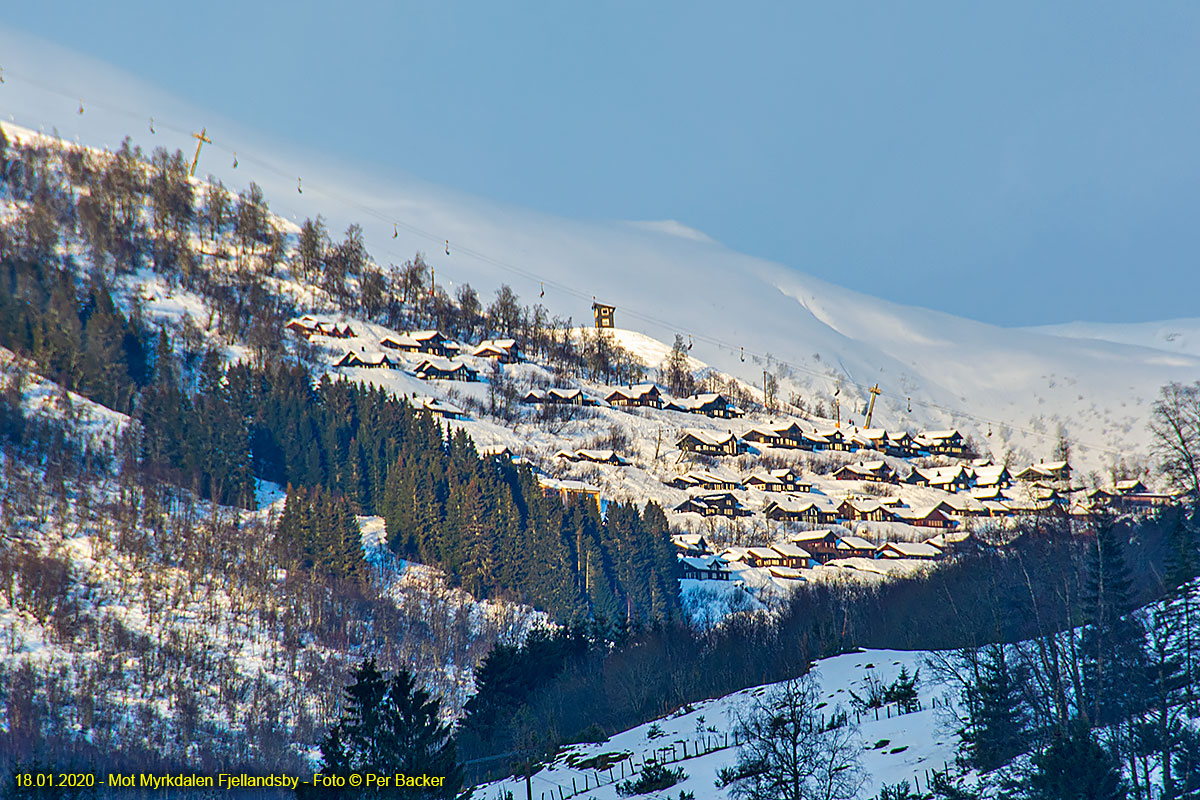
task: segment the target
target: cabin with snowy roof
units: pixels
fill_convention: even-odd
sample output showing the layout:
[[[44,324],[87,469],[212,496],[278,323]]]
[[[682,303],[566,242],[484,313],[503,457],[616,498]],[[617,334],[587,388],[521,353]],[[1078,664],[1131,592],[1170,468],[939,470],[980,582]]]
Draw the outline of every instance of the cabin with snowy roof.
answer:
[[[792,533],[787,536],[788,542],[796,545],[806,550],[820,563],[824,563],[837,555],[837,547],[838,535],[828,530],[816,530]]]
[[[898,478],[894,469],[882,459],[844,465],[833,473],[833,477],[838,480],[855,480],[877,482],[898,483]]]
[[[747,477],[745,482],[748,487],[767,492],[809,492],[812,487],[812,483],[802,483],[796,473],[791,468],[778,468],[767,470],[757,470]]]
[[[893,510],[874,499],[858,498],[851,497],[843,500],[837,507],[837,516],[842,519],[850,521],[861,521],[880,522],[893,521],[895,517]]]
[[[674,488],[686,490],[693,489],[701,489],[709,491],[718,491],[739,490],[744,488],[739,482],[732,478],[721,476],[706,470],[693,470],[685,474],[676,476],[665,483]]]
[[[399,366],[384,354],[366,354],[349,351],[334,363],[333,367],[382,368],[392,369]]]
[[[728,562],[719,556],[702,557],[682,556],[679,560],[682,578],[690,580],[730,580],[730,573]]]
[[[425,411],[436,417],[459,420],[468,418],[467,411],[449,402],[437,398],[427,397],[418,399],[414,398],[414,408],[420,411]]]
[[[661,391],[654,383],[643,383],[632,386],[613,389],[604,398],[609,404],[615,407],[640,407],[661,408],[663,404]]]
[[[518,363],[521,359],[518,346],[514,339],[493,339],[485,340],[472,350],[471,355],[475,357],[492,359],[504,364]]]
[[[734,418],[743,416],[744,412],[723,395],[718,393],[701,393],[685,398],[673,398],[663,408],[688,413],[701,414],[714,418]]]
[[[955,456],[962,456],[966,454],[965,440],[961,433],[955,429],[921,431],[917,437],[928,452],[932,454]]]
[[[835,558],[846,558],[857,557],[874,559],[876,555],[876,545],[868,540],[852,535],[838,536],[835,546]]]
[[[837,521],[836,509],[811,499],[798,499],[790,497],[768,499],[763,508],[764,516],[769,520],[777,522],[804,522],[810,524],[831,524]]]
[[[381,346],[403,352],[417,353],[445,358],[453,357],[460,351],[460,347],[438,330],[425,330],[405,333],[394,337],[386,337],[379,342]]]
[[[1070,478],[1070,467],[1068,462],[1064,460],[1058,460],[1049,462],[1039,462],[1023,469],[1012,475],[1016,480],[1024,482],[1067,482]]]
[[[424,380],[447,380],[469,382],[475,382],[479,380],[478,373],[462,362],[457,362],[435,356],[421,361],[414,370],[414,374]]]
[[[939,505],[917,508],[905,507],[891,509],[896,521],[918,527],[941,528],[952,528],[955,524]]]
[[[886,542],[877,549],[877,558],[886,559],[908,559],[935,560],[944,556],[942,550],[927,542]]]
[[[971,473],[961,465],[927,468],[914,468],[905,480],[912,485],[925,486],[936,488],[952,493],[969,488],[972,482]]]
[[[562,480],[551,478],[547,476],[538,476],[537,480],[544,496],[548,498],[559,497],[564,505],[568,505],[573,498],[582,498],[595,503],[597,510],[602,510],[603,505],[600,487],[577,480]]]
[[[676,443],[676,447],[684,452],[712,455],[738,455],[742,450],[742,446],[738,439],[732,432],[722,433],[699,429],[685,429]]]
[[[674,508],[674,511],[682,513],[697,513],[705,517],[720,516],[732,518],[747,516],[751,513],[743,507],[735,495],[729,492],[715,492],[692,496]]]
[[[678,534],[671,537],[674,545],[679,555],[697,556],[710,554],[711,550],[707,541],[702,534]]]
[[[781,566],[797,569],[810,568],[818,563],[811,553],[797,544],[787,542],[771,544],[770,548],[780,556],[780,562]]]

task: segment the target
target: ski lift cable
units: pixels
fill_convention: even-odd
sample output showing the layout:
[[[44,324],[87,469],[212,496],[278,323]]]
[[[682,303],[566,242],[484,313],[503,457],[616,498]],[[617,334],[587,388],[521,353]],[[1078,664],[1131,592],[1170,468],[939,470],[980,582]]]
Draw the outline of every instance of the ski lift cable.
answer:
[[[494,257],[463,244],[456,243],[455,249],[458,253],[538,283],[543,288],[548,285],[563,295],[586,300],[590,295],[571,286],[523,267]],[[393,224],[394,232],[399,228],[428,241],[448,246],[447,239],[337,192],[311,185],[309,189],[374,219]],[[951,416],[971,420],[982,425],[994,423],[1013,431],[1044,439],[1053,439],[1055,434],[993,419],[931,401],[909,397],[906,407],[919,406]],[[279,177],[289,180],[295,175],[267,160],[249,155],[242,149],[242,155],[214,140],[209,146],[232,155],[236,168],[239,158]],[[773,357],[778,364],[791,370],[813,376],[823,381],[839,385],[843,383],[862,392],[868,391],[866,385],[843,376],[846,380],[804,365]],[[69,99],[78,99],[81,115],[84,101],[76,95],[19,73],[0,67],[0,74],[47,92]],[[679,329],[673,323],[660,317],[626,307],[622,312],[632,318],[666,329]],[[89,106],[137,120],[146,120],[145,115],[107,102],[91,100]],[[698,333],[693,338],[720,348],[733,349],[734,345],[714,336]],[[1078,446],[1121,456],[1122,450],[1077,439]],[[157,120],[154,128],[168,130],[181,136],[191,136],[190,129]],[[767,356],[738,346],[740,354],[759,359]],[[302,193],[299,178],[296,187]]]

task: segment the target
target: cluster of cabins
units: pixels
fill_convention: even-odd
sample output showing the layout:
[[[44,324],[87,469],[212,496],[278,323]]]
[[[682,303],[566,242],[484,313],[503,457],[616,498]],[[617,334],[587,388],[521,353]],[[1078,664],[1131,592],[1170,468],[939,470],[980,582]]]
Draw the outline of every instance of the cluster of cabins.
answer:
[[[827,428],[791,421],[786,423],[752,426],[736,436],[731,429],[725,433],[708,430],[684,429],[676,445],[681,451],[707,455],[736,455],[747,451],[749,445],[816,452],[829,451],[851,452],[869,450],[904,458],[939,455],[962,456],[966,454],[964,438],[958,430],[924,431],[915,436],[905,432],[889,432],[882,428],[868,429],[831,427]],[[852,479],[892,480],[884,476],[865,476]]]
[[[938,560],[946,556],[955,542],[963,539],[942,534],[921,542],[885,542],[879,545],[857,536],[829,531],[808,531],[791,534],[786,541],[758,547],[730,547],[718,554],[713,552],[702,534],[684,534],[673,537],[683,578],[697,580],[730,580],[732,576],[732,563],[740,563],[752,568],[765,569],[772,577],[794,580],[804,578],[804,570],[850,558]]]
[[[655,408],[703,415],[713,418],[734,418],[743,416],[744,412],[721,393],[699,393],[686,398],[672,398],[663,394],[656,384],[646,383],[609,389],[600,398],[589,395],[579,389],[553,388],[531,390],[523,398],[523,402],[531,404],[558,404],[588,406],[604,406],[618,408]]]
[[[503,363],[515,363],[521,360],[519,349],[514,339],[487,339],[464,353],[464,348],[438,330],[422,330],[385,337],[378,342],[379,351],[367,352],[365,347],[360,347],[359,351],[348,350],[333,365],[339,368],[404,369],[424,380],[445,380],[471,382],[479,380],[479,372],[458,358],[465,354],[477,358],[487,358]],[[305,316],[291,321],[286,327],[295,333],[311,340],[316,337],[340,339],[356,338],[358,334],[348,325]],[[414,366],[412,356],[419,357]]]

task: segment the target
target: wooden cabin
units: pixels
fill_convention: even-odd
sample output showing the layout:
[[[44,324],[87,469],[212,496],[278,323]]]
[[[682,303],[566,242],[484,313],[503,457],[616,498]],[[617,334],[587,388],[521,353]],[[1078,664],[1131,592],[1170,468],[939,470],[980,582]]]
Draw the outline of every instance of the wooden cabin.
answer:
[[[823,563],[838,555],[837,546],[838,536],[831,531],[825,530],[793,533],[787,537],[789,542],[803,548],[813,556],[818,562]]]
[[[578,480],[559,480],[544,476],[538,476],[537,480],[545,497],[559,497],[565,507],[574,498],[582,498],[595,503],[597,510],[602,510],[601,488]]]
[[[420,411],[425,411],[440,418],[460,420],[468,418],[467,412],[452,403],[436,398],[427,397],[418,399],[414,398],[414,408]]]
[[[469,367],[465,363],[452,361],[438,357],[432,357],[422,361],[415,369],[414,373],[423,380],[448,380],[468,382],[475,382],[479,380],[479,376],[477,372]]]
[[[961,456],[966,455],[965,440],[961,433],[955,429],[924,431],[918,434],[919,443],[928,453],[953,456]]]
[[[846,498],[837,508],[837,516],[848,521],[865,521],[878,522],[893,521],[895,516],[892,510],[878,501],[858,498]]]
[[[844,465],[833,473],[834,478],[840,480],[855,480],[877,482],[898,483],[898,477],[893,468],[884,461],[878,460]]]
[[[763,513],[768,520],[779,522],[803,522],[811,524],[833,524],[838,517],[835,509],[818,503],[812,500],[799,500],[792,498],[771,499],[764,504]]]
[[[674,508],[675,511],[683,513],[697,513],[707,517],[712,516],[721,516],[733,518],[750,515],[749,511],[745,509],[733,494],[728,492],[717,492],[692,496]]]
[[[836,557],[841,558],[857,557],[874,559],[876,555],[876,545],[869,541],[857,536],[848,535],[837,538],[835,549]]]
[[[932,487],[951,493],[968,489],[972,484],[972,473],[961,465],[952,466],[928,468],[914,468],[906,478],[906,482],[915,485]]]
[[[781,565],[787,567],[798,569],[805,568],[812,568],[818,561],[805,549],[793,543],[777,543],[771,545],[771,549],[778,553],[781,559]]]
[[[752,473],[746,480],[746,485],[761,491],[772,492],[809,492],[812,487],[812,483],[802,483],[791,468],[778,468],[769,470],[758,470]]]
[[[676,548],[678,554],[690,556],[698,556],[710,554],[711,550],[707,541],[702,534],[680,534],[672,536],[672,542]]]
[[[612,389],[604,398],[609,404],[615,407],[642,407],[661,408],[663,404],[661,392],[655,384],[649,383],[645,383],[625,388]]]
[[[746,550],[745,562],[754,567],[758,568],[776,566],[784,566],[785,557],[777,551],[768,547],[751,547]]]
[[[475,357],[494,359],[500,363],[507,364],[517,363],[521,360],[517,344],[514,339],[490,339],[482,342],[472,350],[471,355]]]
[[[675,446],[682,451],[710,455],[737,455],[742,449],[738,438],[731,432],[725,434],[699,429],[685,429]]]
[[[718,393],[703,393],[684,398],[675,398],[668,402],[663,408],[688,413],[701,414],[714,418],[734,418],[743,416],[745,412],[733,405],[731,401],[723,395]]]
[[[679,558],[682,579],[695,580],[730,580],[730,572],[727,561],[719,556],[713,556],[706,558],[684,556]]]
[[[1068,482],[1070,478],[1070,467],[1067,461],[1060,460],[1048,462],[1039,462],[1017,472],[1013,476],[1016,480],[1026,482]]]
[[[943,551],[935,546],[927,542],[886,542],[876,550],[876,557],[883,559],[910,559],[935,560],[943,557]]]
[[[935,528],[951,528],[956,524],[949,518],[943,509],[935,506],[922,508],[896,508],[891,510],[897,522],[902,522],[913,526]]]
[[[453,357],[460,351],[460,347],[439,331],[433,330],[425,330],[406,333],[395,337],[387,337],[380,341],[380,346],[404,352],[418,353],[445,358]]]
[[[665,483],[671,487],[685,490],[698,488],[709,491],[720,491],[739,490],[744,487],[734,479],[718,475],[706,470],[693,470],[683,475],[677,476]]]

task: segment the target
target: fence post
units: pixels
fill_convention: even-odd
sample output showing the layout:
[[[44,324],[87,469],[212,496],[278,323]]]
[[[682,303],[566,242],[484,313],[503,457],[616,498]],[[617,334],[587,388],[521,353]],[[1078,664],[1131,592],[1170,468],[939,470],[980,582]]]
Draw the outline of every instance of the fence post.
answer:
[[[573,795],[578,793],[578,792],[575,781],[575,777],[573,775],[572,778]]]
[[[879,720],[878,706],[876,706],[874,710],[875,716],[876,721],[880,721]]]
[[[685,740],[683,743],[683,747],[684,759],[687,759],[688,757],[687,743]]]
[[[560,800],[564,800],[563,795],[563,790],[561,785],[558,785],[558,789]]]

